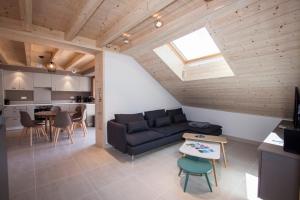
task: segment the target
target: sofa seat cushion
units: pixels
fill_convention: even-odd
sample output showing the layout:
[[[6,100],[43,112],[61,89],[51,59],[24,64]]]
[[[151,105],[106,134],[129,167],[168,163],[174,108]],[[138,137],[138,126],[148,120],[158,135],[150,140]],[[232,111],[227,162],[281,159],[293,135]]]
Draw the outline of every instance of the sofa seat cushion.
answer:
[[[129,145],[134,146],[139,145],[152,141],[163,137],[163,135],[157,132],[151,130],[140,132],[129,134],[126,135],[127,141]]]
[[[152,128],[152,130],[156,131],[164,135],[165,136],[169,136],[180,132],[184,132],[184,131],[188,130],[189,127],[188,127],[187,123],[181,123],[177,124],[173,124],[169,126],[162,127],[156,128]]]

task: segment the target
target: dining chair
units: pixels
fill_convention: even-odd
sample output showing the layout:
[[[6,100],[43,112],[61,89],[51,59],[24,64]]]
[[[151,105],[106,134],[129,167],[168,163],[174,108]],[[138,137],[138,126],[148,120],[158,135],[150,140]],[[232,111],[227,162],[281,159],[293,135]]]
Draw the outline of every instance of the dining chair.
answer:
[[[50,111],[57,112],[55,113],[60,112],[62,111],[61,107],[57,106],[52,106]]]
[[[43,125],[42,125],[35,123],[35,121],[31,119],[30,115],[26,112],[24,111],[20,111],[20,119],[21,125],[25,128],[23,128],[21,136],[24,135],[26,135],[28,130],[30,131],[30,146],[32,146],[33,140],[33,134],[37,134],[38,137],[40,137],[40,133],[47,138],[48,141],[49,139],[44,129]]]
[[[74,134],[74,131],[77,125],[79,125],[82,129],[84,135],[85,137],[88,133],[86,125],[86,121],[85,123],[87,116],[87,110],[85,106],[82,106],[81,108],[80,115],[76,115],[76,112],[72,117],[72,131]]]
[[[68,112],[64,111],[57,113],[54,119],[53,128],[54,126],[54,143],[57,144],[58,138],[60,134],[61,131],[66,131],[70,140],[72,144],[74,143],[72,133],[71,127],[72,125],[72,121]]]

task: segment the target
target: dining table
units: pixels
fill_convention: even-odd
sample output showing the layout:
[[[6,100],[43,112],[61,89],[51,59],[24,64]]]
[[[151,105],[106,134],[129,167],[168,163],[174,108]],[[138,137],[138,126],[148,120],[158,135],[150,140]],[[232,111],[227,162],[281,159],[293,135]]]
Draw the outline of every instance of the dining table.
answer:
[[[48,123],[49,125],[49,129],[50,141],[52,141],[52,122],[55,117],[56,116],[58,112],[52,111],[39,111],[41,112],[36,112],[35,115],[40,117],[45,118],[45,130],[47,134],[48,130]],[[66,111],[68,112],[70,116],[75,113],[77,112],[73,111]]]

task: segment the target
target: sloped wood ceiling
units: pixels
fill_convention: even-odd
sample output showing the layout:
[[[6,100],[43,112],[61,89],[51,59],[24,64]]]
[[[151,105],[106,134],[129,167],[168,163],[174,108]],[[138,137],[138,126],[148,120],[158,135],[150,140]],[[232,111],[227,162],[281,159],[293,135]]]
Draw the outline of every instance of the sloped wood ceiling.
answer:
[[[131,31],[131,44],[121,46],[122,51],[131,55],[157,80],[184,105],[238,112],[280,117],[291,117],[293,112],[294,86],[300,86],[300,0],[216,0],[209,3],[197,1],[176,1],[182,3],[181,7],[162,17],[165,23],[161,29],[152,29],[145,33],[139,34],[142,30]],[[153,51],[154,48],[171,41],[181,36],[203,27],[207,27],[233,71],[235,75],[234,77],[182,82],[160,59]]]

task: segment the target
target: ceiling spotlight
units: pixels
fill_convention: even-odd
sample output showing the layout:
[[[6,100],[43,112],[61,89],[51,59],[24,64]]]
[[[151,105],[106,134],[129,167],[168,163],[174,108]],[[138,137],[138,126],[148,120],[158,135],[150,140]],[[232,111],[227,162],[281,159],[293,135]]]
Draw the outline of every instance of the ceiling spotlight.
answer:
[[[162,21],[158,19],[158,20],[155,21],[155,27],[157,28],[161,28],[163,26],[163,22]]]
[[[78,71],[76,69],[72,69],[72,73],[74,74]]]
[[[128,38],[124,38],[123,41],[124,44],[129,44],[129,39]]]

